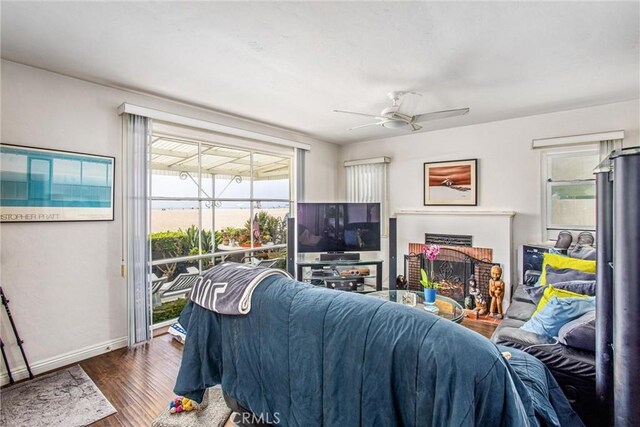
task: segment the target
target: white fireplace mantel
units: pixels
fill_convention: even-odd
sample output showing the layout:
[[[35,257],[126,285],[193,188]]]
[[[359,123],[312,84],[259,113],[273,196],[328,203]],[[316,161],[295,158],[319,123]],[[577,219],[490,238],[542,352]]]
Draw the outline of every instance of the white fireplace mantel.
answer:
[[[449,215],[472,216],[500,216],[515,217],[516,212],[512,211],[492,210],[441,210],[419,209],[401,209],[395,211],[395,216],[406,215]]]

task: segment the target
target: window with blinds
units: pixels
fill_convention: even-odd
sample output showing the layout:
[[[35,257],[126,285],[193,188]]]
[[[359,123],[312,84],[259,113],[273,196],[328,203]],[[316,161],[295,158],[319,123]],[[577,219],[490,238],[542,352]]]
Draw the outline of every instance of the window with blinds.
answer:
[[[388,235],[388,196],[387,171],[389,158],[381,157],[382,158],[350,161],[345,162],[346,180],[346,193],[347,201],[352,202],[377,202],[381,203],[382,217],[382,227],[381,231],[382,235]]]

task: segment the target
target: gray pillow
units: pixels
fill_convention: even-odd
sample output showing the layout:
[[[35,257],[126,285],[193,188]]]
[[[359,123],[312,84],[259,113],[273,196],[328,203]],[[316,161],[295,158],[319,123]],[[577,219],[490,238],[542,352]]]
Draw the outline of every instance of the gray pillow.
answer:
[[[544,291],[547,287],[546,285],[542,286],[530,286],[524,287],[524,289],[527,293],[532,302],[537,305],[542,298]]]
[[[554,288],[562,289],[581,294],[591,296],[596,296],[596,284],[595,280],[576,280],[574,281],[562,282],[553,284]],[[542,286],[530,286],[532,287],[524,286],[523,288],[533,303],[537,305],[542,298],[544,291],[547,287],[547,285]]]
[[[552,284],[553,287],[566,290],[577,293],[590,296],[596,296],[596,280],[572,280],[574,281],[561,282]]]
[[[585,260],[596,260],[596,250],[594,247],[585,245],[576,245],[569,255],[573,258]]]
[[[568,323],[561,327],[558,333],[558,341],[562,344],[568,346],[593,352],[595,352],[595,346],[596,334],[595,330],[596,314],[595,310],[592,310],[580,317]]]
[[[580,280],[584,280],[591,281],[596,280],[596,273],[589,273],[569,268],[556,269],[547,264],[546,269],[546,284],[554,284],[564,282]]]

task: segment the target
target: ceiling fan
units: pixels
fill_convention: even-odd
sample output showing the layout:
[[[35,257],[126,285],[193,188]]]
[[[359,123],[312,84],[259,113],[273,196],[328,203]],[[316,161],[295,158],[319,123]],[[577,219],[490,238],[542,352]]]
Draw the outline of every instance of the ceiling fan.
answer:
[[[392,102],[391,106],[386,108],[378,115],[338,110],[333,110],[336,112],[362,116],[376,118],[377,122],[357,126],[347,129],[352,130],[375,125],[379,125],[388,128],[395,129],[411,127],[412,131],[416,131],[423,128],[418,124],[426,121],[458,116],[463,115],[468,113],[470,109],[466,108],[440,111],[420,114],[413,114],[419,100],[422,95],[420,93],[407,91],[392,91],[387,94]]]

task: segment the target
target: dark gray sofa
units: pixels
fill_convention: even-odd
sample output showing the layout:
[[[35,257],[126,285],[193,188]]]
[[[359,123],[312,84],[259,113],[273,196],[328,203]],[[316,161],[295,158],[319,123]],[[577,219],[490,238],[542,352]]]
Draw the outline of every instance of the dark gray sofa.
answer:
[[[602,425],[595,389],[595,353],[559,344],[553,339],[519,329],[531,317],[537,306],[532,302],[524,288],[533,285],[537,280],[539,273],[530,271],[525,274],[526,283],[518,286],[514,291],[509,309],[505,313],[505,317],[493,334],[491,340],[495,343],[523,350],[541,360],[549,369],[558,382],[574,409],[580,416],[586,425]]]

